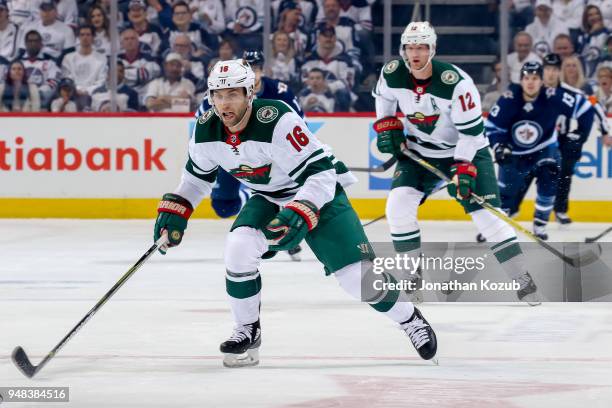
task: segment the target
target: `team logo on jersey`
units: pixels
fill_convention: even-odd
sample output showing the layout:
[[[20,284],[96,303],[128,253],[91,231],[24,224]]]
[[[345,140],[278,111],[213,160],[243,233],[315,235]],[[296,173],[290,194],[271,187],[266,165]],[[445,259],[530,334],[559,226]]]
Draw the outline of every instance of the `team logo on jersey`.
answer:
[[[230,170],[230,174],[235,177],[253,184],[268,184],[271,179],[270,175],[271,169],[272,164],[268,164],[263,166],[254,168],[250,166],[246,165],[241,165],[237,168]]]
[[[426,115],[420,112],[417,112],[412,115],[408,115],[407,117],[410,123],[414,125],[421,131],[430,135],[435,129],[436,124],[439,119],[440,115],[438,114],[430,115]]]
[[[385,65],[384,69],[384,73],[389,74],[393,73],[399,66],[399,62],[396,60],[394,60]]]
[[[207,122],[214,113],[215,112],[211,109],[207,111],[202,115],[198,118],[198,124],[202,125]]]
[[[248,6],[238,8],[235,15],[236,17],[235,22],[248,29],[254,26],[257,21],[257,13],[253,8]]]
[[[447,70],[441,73],[441,81],[444,83],[448,85],[452,85],[458,82],[459,78],[459,76],[455,71],[449,70]]]
[[[537,144],[540,140],[543,134],[543,131],[540,125],[536,122],[527,120],[523,120],[516,123],[512,128],[512,135],[513,139],[518,146],[525,148],[531,147]]]
[[[257,111],[256,116],[259,121],[263,123],[269,123],[276,119],[278,116],[279,112],[277,108],[273,106],[266,106],[261,108]]]

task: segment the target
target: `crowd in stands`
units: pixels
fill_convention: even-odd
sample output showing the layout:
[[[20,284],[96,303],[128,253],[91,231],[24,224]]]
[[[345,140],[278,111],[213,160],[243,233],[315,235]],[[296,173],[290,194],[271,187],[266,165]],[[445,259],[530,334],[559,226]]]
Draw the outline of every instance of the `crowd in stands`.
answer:
[[[194,111],[205,96],[207,73],[216,62],[241,56],[244,49],[263,49],[264,2],[259,0],[118,0],[118,17],[119,31],[117,48],[118,106],[121,111],[182,112]],[[59,112],[108,111],[110,107],[110,0],[0,0],[0,112],[45,111]],[[266,75],[286,82],[304,105],[306,111],[336,112],[354,110],[360,85],[375,80],[371,9],[374,0],[272,0],[273,31],[269,40],[273,53]]]
[[[531,61],[542,62],[542,58],[549,53],[559,54],[562,60],[561,73],[561,80],[568,85],[579,89],[599,102],[608,113],[612,113],[612,0],[512,0],[511,19],[511,27],[513,34],[512,52],[508,56],[509,80],[515,83],[519,81],[520,68],[525,63]],[[503,92],[501,88],[502,65],[497,61],[492,67],[496,76],[483,97],[483,109],[488,110]]]

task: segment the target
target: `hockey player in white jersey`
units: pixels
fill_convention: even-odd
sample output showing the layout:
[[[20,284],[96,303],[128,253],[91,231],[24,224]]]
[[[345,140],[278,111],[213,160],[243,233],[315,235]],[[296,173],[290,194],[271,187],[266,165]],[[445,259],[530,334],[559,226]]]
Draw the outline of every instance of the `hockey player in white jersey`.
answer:
[[[518,299],[538,304],[537,288],[526,269],[524,256],[518,243],[515,231],[506,223],[484,209],[469,197],[472,192],[484,197],[488,203],[499,209],[500,205],[499,193],[492,161],[484,131],[479,92],[469,75],[455,65],[434,60],[437,38],[434,28],[427,22],[411,22],[401,36],[400,59],[391,60],[384,66],[374,92],[377,120],[374,125],[377,135],[377,147],[381,152],[394,154],[398,160],[386,206],[386,213],[395,250],[416,257],[421,253],[421,236],[417,218],[417,210],[424,197],[430,194],[440,179],[401,153],[401,149],[405,146],[447,174],[455,182],[448,185],[449,193],[457,199],[471,217],[476,227],[488,241],[495,256],[511,279],[519,282]],[[397,107],[405,114],[405,126],[396,116]]]
[[[255,99],[254,88],[255,76],[249,65],[241,59],[217,62],[207,80],[213,107],[198,118],[189,145],[189,156],[179,185],[173,193],[164,195],[158,209],[154,240],[167,231],[170,247],[180,243],[190,215],[204,197],[210,194],[218,169],[223,168],[252,190],[253,194],[241,210],[227,235],[225,249],[226,287],[235,324],[234,333],[219,347],[224,356],[224,365],[231,367],[254,365],[259,362],[258,351],[261,341],[260,306],[261,289],[260,264],[268,251],[289,250],[305,240],[324,267],[326,274],[333,274],[346,292],[358,300],[362,298],[361,270],[362,262],[370,262],[374,255],[360,222],[341,185],[326,146],[312,134],[301,117],[283,101]],[[366,297],[371,306],[399,324],[406,333],[422,358],[430,359],[435,356],[437,345],[433,330],[417,309],[410,302],[398,301],[398,291],[379,291],[376,297]]]

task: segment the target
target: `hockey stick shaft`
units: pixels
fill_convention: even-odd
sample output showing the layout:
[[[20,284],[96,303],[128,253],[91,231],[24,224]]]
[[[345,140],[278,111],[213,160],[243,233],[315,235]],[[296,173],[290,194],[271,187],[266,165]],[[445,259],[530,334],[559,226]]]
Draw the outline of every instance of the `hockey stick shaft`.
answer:
[[[595,242],[604,236],[612,231],[612,227],[610,227],[608,228],[598,235],[594,237],[589,238],[585,238],[585,241],[586,243],[590,243]]]
[[[348,167],[349,171],[364,172],[374,173],[379,172],[384,172],[388,170],[389,168],[395,164],[397,160],[396,157],[391,157],[390,159],[378,166],[374,167]]]
[[[15,357],[18,347],[13,354],[13,361],[27,376],[31,378],[45,366],[68,342],[95,314],[127,281],[155,252],[159,248],[168,242],[167,234],[163,234],[141,257],[113,286],[72,329],[43,359],[37,366],[32,366],[34,371],[28,372],[24,371],[23,364],[19,364]]]
[[[544,248],[567,263],[577,266],[575,260],[565,255],[558,250],[539,238],[530,231],[522,226],[504,213],[485,201],[485,199],[476,194],[471,191],[470,195],[479,205],[497,217],[508,223],[514,228],[536,242]],[[444,173],[434,166],[411,151],[404,145],[402,148],[402,153],[419,164],[426,169],[448,183],[452,183],[452,180]]]

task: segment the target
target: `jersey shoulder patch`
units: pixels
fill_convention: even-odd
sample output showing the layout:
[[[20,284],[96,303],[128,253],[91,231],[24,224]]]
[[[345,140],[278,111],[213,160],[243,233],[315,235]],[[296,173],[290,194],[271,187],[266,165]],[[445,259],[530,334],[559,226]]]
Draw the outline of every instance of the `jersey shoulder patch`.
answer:
[[[432,81],[431,85],[428,89],[429,92],[438,97],[449,100],[452,99],[453,93],[456,86],[460,81],[464,79],[460,71],[454,65],[440,61],[432,60]]]
[[[396,59],[392,60],[385,65],[382,70],[382,74],[387,84],[391,88],[407,88],[409,81],[409,73],[407,67],[402,59]]]
[[[291,113],[296,113],[286,103],[279,100],[261,99],[255,99],[253,102],[251,118],[242,134],[245,136],[245,140],[251,140],[261,142],[271,143],[276,126],[280,119],[286,114]]]

